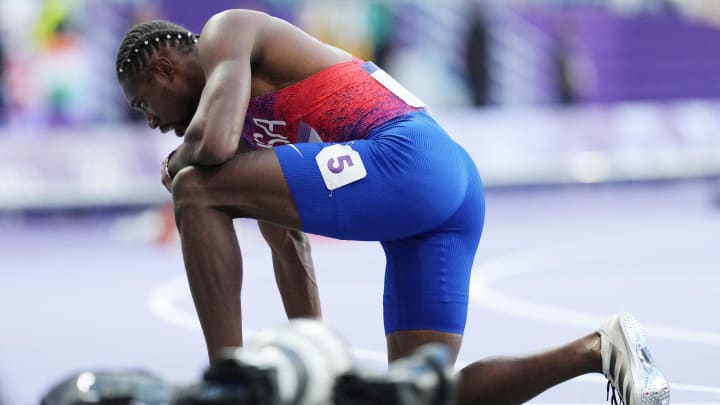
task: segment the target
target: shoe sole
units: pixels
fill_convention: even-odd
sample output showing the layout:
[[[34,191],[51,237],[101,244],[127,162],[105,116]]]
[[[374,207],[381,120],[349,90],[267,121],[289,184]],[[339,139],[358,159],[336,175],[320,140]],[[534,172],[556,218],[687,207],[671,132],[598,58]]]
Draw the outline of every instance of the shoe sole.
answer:
[[[632,315],[626,314],[622,314],[619,320],[625,340],[626,348],[630,352],[632,357],[638,361],[643,373],[642,392],[641,390],[640,401],[641,405],[668,405],[670,402],[670,391],[668,382],[656,366],[647,346],[645,334],[638,321]]]

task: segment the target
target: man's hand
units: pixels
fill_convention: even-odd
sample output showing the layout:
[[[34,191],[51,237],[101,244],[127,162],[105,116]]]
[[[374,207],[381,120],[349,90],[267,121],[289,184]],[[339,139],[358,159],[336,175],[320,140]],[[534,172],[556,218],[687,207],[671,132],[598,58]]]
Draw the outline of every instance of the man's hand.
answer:
[[[191,165],[188,157],[192,152],[192,144],[188,144],[187,142],[183,142],[163,160],[161,167],[161,182],[167,190],[171,192],[172,181],[176,174],[183,168]],[[236,154],[244,153],[252,150],[248,145],[243,142],[239,142]]]
[[[171,158],[176,151],[174,150],[164,159],[161,165],[161,181],[164,187],[171,193],[172,180],[172,176],[169,170],[169,162]]]

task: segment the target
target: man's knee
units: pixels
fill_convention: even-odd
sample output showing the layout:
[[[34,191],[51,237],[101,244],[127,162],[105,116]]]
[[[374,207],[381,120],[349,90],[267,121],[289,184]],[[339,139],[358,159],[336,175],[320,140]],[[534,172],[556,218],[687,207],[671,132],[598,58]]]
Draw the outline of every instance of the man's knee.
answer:
[[[453,364],[459,352],[462,343],[463,335],[445,332],[430,330],[406,330],[393,332],[387,335],[386,338],[388,349],[388,360],[391,362],[400,358],[406,357],[422,346],[432,343],[437,343],[445,345],[450,351]]]
[[[188,204],[197,204],[207,200],[207,194],[205,187],[200,171],[190,165],[179,171],[173,179],[172,184],[171,191],[176,212],[180,208]]]

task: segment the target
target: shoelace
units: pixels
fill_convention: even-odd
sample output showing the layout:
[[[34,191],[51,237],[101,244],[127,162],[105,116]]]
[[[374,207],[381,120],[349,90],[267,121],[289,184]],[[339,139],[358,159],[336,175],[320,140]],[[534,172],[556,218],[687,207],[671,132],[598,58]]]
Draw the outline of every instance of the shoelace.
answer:
[[[609,379],[608,381],[606,391],[607,395],[606,400],[611,402],[609,403],[612,405],[616,405],[620,404],[625,405],[625,404],[623,399],[621,395],[619,403],[616,396],[616,391]],[[612,388],[612,397],[610,396],[610,392]]]

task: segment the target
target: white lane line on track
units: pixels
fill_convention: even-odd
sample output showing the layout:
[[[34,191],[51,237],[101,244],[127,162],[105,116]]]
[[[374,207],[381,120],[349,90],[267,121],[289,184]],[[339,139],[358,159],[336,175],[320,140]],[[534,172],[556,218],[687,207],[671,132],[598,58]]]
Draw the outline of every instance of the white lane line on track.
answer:
[[[594,330],[606,320],[607,316],[596,315],[527,301],[492,290],[491,285],[497,281],[550,268],[566,268],[579,265],[592,259],[592,253],[597,251],[596,246],[626,246],[639,238],[653,237],[658,234],[656,230],[612,235],[598,238],[581,240],[519,251],[475,265],[471,279],[470,292],[470,301],[499,312],[546,322]],[[720,333],[646,323],[641,320],[643,328],[650,337],[683,342],[713,345],[720,345]]]
[[[176,304],[178,300],[191,296],[189,290],[185,276],[179,276],[168,281],[156,287],[151,293],[148,300],[148,304],[153,314],[159,318],[169,323],[183,328],[200,331],[201,327],[198,319],[195,313],[190,313],[182,310]],[[387,364],[387,357],[386,353],[377,351],[358,348],[351,348],[353,355],[359,359],[383,364]],[[251,339],[256,332],[244,328],[243,333],[246,338]]]
[[[688,384],[675,383],[671,382],[670,385],[672,390],[709,393],[716,394],[720,394],[720,387],[716,387]],[[592,375],[585,375],[574,378],[573,381],[577,381],[585,383],[596,383],[607,384],[607,379],[603,376],[596,374]],[[717,403],[720,405],[720,402]]]
[[[177,304],[179,300],[184,299],[190,300],[190,293],[185,276],[178,276],[159,285],[152,290],[148,299],[148,304],[152,313],[159,318],[169,323],[183,328],[200,331],[201,327],[195,313],[183,311]],[[386,364],[387,360],[386,353],[378,351],[351,347],[351,351],[356,358],[381,364]],[[671,383],[672,390],[712,393],[720,393],[720,387],[714,387],[686,384]],[[606,384],[606,378],[588,375],[575,378],[577,381]],[[456,368],[461,369],[470,363],[458,360]],[[244,334],[250,339],[255,332],[244,329]],[[702,405],[700,402],[692,405]],[[562,405],[573,405],[568,403]],[[720,405],[720,402],[715,404]]]

